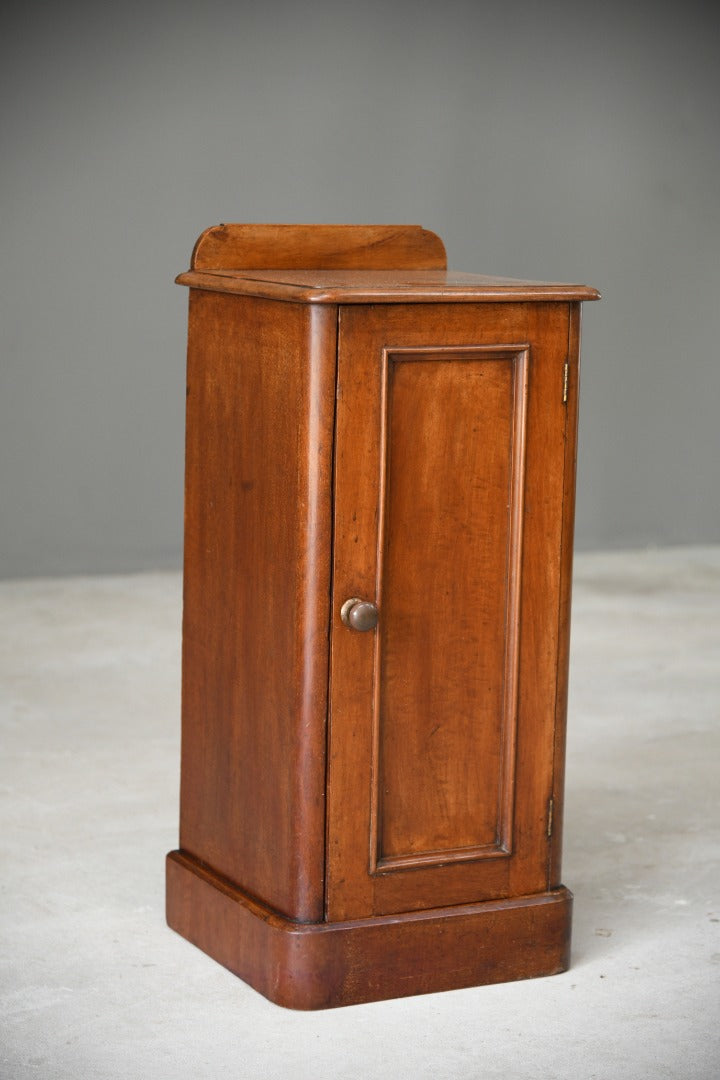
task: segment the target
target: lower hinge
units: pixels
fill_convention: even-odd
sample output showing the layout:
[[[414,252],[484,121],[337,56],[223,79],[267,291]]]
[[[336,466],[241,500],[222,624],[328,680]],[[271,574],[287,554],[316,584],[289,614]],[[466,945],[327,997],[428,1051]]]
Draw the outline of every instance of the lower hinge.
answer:
[[[548,802],[547,817],[547,837],[551,838],[553,831],[554,798],[550,798]]]

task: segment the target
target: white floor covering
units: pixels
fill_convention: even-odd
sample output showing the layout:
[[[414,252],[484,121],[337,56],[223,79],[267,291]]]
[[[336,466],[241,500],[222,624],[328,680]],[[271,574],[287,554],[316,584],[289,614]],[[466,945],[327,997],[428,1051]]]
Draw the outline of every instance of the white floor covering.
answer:
[[[718,1080],[720,1071],[720,547],[578,556],[574,600],[564,880],[575,895],[573,968],[552,978],[305,1014],[276,1008],[164,926],[163,855],[176,844],[179,749],[180,576],[173,573],[0,583],[0,859],[0,1078],[183,1080],[191,1078],[457,1080]]]

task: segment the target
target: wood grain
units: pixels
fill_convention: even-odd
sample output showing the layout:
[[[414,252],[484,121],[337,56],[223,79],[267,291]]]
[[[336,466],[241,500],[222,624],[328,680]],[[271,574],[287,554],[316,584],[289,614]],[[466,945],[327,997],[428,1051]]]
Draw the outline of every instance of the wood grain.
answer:
[[[377,851],[380,868],[498,855],[509,850],[512,823],[519,588],[518,566],[521,552],[527,350],[491,349],[429,349],[407,352],[394,350],[387,355],[384,393],[387,398],[383,462],[384,506],[380,530],[379,597],[382,615],[378,636],[376,721],[379,729],[377,761],[373,765],[378,806]]]
[[[437,235],[417,225],[301,225],[279,224],[223,224],[206,229],[197,240],[191,260],[191,269],[226,268],[260,269],[264,268],[289,269],[327,268],[344,269],[436,269],[446,267],[445,247]]]
[[[323,909],[325,741],[331,506],[331,476],[336,323],[332,311],[247,298],[191,293],[188,363],[183,654],[183,721],[180,846],[277,909],[297,919],[316,919]]]
[[[552,778],[566,409],[561,399],[568,338],[568,304],[450,306],[341,308],[340,321],[335,487],[335,522],[328,793],[328,851],[327,916],[331,919],[353,918],[541,891],[547,886],[547,814]],[[519,622],[507,632],[517,634],[518,665],[513,835],[510,855],[456,862],[430,856],[435,865],[372,869],[374,846],[383,824],[373,825],[371,797],[378,753],[372,730],[383,732],[383,716],[377,714],[387,696],[373,638],[384,631],[358,635],[342,626],[337,613],[346,597],[357,596],[380,602],[381,627],[387,602],[390,635],[403,633],[403,598],[387,599],[389,585],[379,578],[380,524],[383,515],[382,456],[384,418],[382,360],[385,349],[511,347],[521,353],[529,343],[525,471],[521,552],[515,572],[520,575]],[[400,798],[407,804],[402,830],[408,835],[414,813],[423,845],[428,843],[427,822],[438,820],[438,792],[428,781],[428,765],[418,763],[414,783],[401,748],[405,737],[418,755],[411,726],[427,736],[435,726],[431,699],[413,696],[411,714],[380,752],[400,754],[390,772],[401,770]],[[469,569],[478,557],[477,532],[457,529],[454,552],[438,553],[436,573],[444,580],[448,558],[457,568],[459,582],[471,584],[470,603],[482,613],[489,590],[496,590],[495,611],[505,602],[507,541],[488,547],[488,574]],[[473,756],[474,722],[454,720],[453,752],[477,762],[497,738],[504,669],[490,618],[481,635],[497,662],[493,685],[495,715],[480,740],[481,755]],[[478,791],[454,794],[446,802],[445,841],[459,824],[459,806],[489,804],[482,785],[491,784],[496,798],[499,764],[497,749],[484,775],[474,774]],[[504,444],[505,470],[513,454],[508,425],[511,397],[481,419],[491,430],[483,439],[492,454]],[[458,696],[480,685],[470,657],[483,648],[477,635],[465,651],[460,647],[461,666],[445,689],[449,701],[461,709]],[[412,453],[403,451],[406,491],[397,510],[397,520],[408,514],[413,491],[422,487],[426,460],[421,441]],[[461,380],[454,415],[442,417],[444,426],[468,444],[468,413],[462,401],[474,399],[462,382],[463,361],[458,361],[451,376]],[[433,639],[434,663],[448,677],[458,648],[448,610],[441,621],[446,636]],[[457,462],[444,484],[456,487],[455,506],[469,499],[475,469],[484,476],[471,447],[467,472]],[[410,558],[398,580],[416,598],[431,587],[429,566]],[[426,687],[428,662],[411,650],[402,678]],[[466,763],[434,763],[435,774],[466,769]],[[461,844],[470,838],[470,813],[458,833]],[[487,674],[477,658],[475,664],[487,684]],[[390,562],[391,579],[401,569]],[[438,506],[447,495],[437,491]],[[386,450],[392,462],[393,443]]]
[[[571,898],[560,879],[578,386],[579,302],[600,295],[586,286],[447,273],[442,242],[417,226],[228,226],[205,231],[180,282],[191,286],[188,354],[180,850],[167,858],[167,911],[169,924],[271,999],[294,1008],[319,1008],[552,973],[568,963]],[[340,618],[342,603],[355,596],[378,604],[380,625],[367,633],[349,629]]]
[[[552,833],[549,853],[548,888],[559,885],[561,877],[564,801],[571,609],[572,577],[574,537],[579,389],[579,366],[581,311],[580,303],[570,307],[568,334],[568,375],[566,413],[564,481],[562,519],[561,560],[559,585],[557,683],[554,741]]]
[[[559,973],[568,967],[572,895],[564,888],[527,897],[420,912],[403,917],[385,917],[337,923],[301,924],[288,921],[181,853],[173,851],[167,859],[167,918],[170,926],[278,1005],[296,1009],[321,1009]]]
[[[600,297],[598,291],[584,285],[503,278],[441,270],[407,270],[403,272],[383,270],[342,271],[324,270],[252,270],[192,270],[178,276],[177,282],[188,286],[232,294],[236,293],[304,303],[337,304],[450,302],[455,303],[595,300]]]

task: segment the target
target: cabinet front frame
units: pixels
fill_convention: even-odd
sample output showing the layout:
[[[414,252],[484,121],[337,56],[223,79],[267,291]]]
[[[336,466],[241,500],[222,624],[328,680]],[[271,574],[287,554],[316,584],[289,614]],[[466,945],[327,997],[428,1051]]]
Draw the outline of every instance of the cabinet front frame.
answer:
[[[334,544],[328,749],[326,918],[333,921],[539,893],[548,887],[551,804],[559,799],[553,787],[558,662],[563,653],[563,536],[564,502],[572,498],[565,476],[568,411],[563,390],[565,364],[570,360],[571,305],[564,303],[357,305],[339,308],[338,371],[334,496]],[[378,632],[358,633],[342,625],[339,608],[350,595],[377,601],[383,621],[382,556],[387,470],[388,370],[394,364],[438,357],[451,364],[484,357],[510,361],[513,369],[510,528],[504,661],[504,762],[498,836],[492,842],[383,858],[378,830],[379,719]]]

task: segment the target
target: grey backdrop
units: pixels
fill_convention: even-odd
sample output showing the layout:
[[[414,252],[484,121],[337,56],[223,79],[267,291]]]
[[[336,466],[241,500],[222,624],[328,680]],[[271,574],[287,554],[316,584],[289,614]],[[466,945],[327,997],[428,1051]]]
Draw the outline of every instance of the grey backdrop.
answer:
[[[186,266],[196,234],[219,221],[417,222],[442,234],[454,268],[504,275],[572,280],[601,287],[605,300],[585,307],[577,540],[585,549],[719,540],[717,411],[720,398],[719,209],[720,110],[717,5],[530,3],[218,3],[24,4],[3,22],[1,212],[0,576],[127,570],[179,565],[181,544],[184,368],[186,294],[171,281]]]

